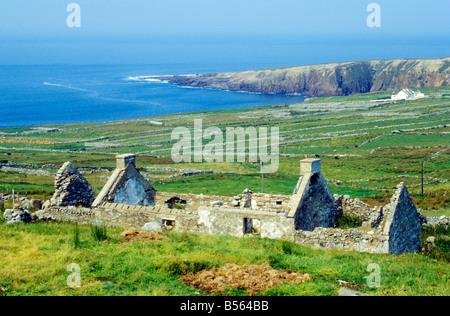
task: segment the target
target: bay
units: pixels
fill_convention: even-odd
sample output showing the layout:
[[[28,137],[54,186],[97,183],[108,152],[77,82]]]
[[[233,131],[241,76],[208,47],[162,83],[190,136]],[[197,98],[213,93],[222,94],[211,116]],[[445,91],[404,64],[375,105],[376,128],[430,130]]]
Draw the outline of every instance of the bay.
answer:
[[[260,105],[270,105],[303,102],[304,96],[274,95],[266,95],[216,90],[185,88],[162,82],[144,82],[131,79],[136,76],[151,75],[187,74],[196,69],[193,65],[32,65],[0,66],[0,127],[12,127],[83,122],[99,122],[148,117],[190,111],[209,110],[250,107]]]

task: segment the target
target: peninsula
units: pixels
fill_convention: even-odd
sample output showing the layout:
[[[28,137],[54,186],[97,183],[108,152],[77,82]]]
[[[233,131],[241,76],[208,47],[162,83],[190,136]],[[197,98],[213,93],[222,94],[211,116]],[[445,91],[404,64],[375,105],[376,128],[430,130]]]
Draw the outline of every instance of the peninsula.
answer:
[[[406,88],[415,89],[429,87],[436,87],[450,85],[450,57],[445,58],[421,59],[398,59],[345,62],[255,70],[239,72],[213,73],[193,75],[157,76],[139,77],[140,80],[161,80],[181,86],[271,94],[304,94],[311,97],[340,96],[371,92],[400,90]]]

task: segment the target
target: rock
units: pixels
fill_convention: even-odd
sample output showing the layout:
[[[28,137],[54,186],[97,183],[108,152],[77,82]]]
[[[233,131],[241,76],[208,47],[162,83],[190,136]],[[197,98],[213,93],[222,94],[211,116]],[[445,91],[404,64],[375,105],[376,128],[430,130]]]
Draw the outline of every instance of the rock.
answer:
[[[46,200],[42,206],[42,209],[46,209],[47,208],[51,205],[51,201],[49,200],[47,200],[47,202]]]
[[[42,201],[38,199],[32,199],[31,201],[30,199],[29,205],[30,203],[30,208],[36,210],[38,210],[42,208]]]
[[[27,223],[31,223],[32,222],[32,218],[31,215],[28,210],[24,210],[19,216],[21,222]]]
[[[12,215],[13,211],[12,209],[7,209],[6,211],[5,209],[4,216],[6,221],[10,220],[12,219]]]
[[[349,288],[342,288],[338,293],[339,296],[367,296],[364,293],[348,289]]]
[[[150,223],[146,223],[141,229],[145,231],[149,231],[162,232],[162,228],[160,223],[156,222],[148,222]]]
[[[433,246],[437,246],[435,245],[436,237],[432,236],[429,236],[426,240],[427,245],[428,244],[431,244]]]

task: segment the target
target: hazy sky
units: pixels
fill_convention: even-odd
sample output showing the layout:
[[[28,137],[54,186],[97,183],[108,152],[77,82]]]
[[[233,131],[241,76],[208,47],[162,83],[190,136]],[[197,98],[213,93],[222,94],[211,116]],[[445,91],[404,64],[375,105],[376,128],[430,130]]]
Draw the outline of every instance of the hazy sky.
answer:
[[[212,55],[220,61],[232,58],[236,60],[246,58],[250,61],[259,57],[262,63],[267,62],[271,65],[364,59],[408,57],[442,57],[450,55],[450,0],[244,0],[0,0],[0,64],[60,63],[85,62],[95,63],[158,62],[171,61],[178,62],[199,61]],[[370,28],[367,24],[367,6],[372,3],[380,4],[381,27]],[[66,20],[70,14],[66,9],[73,1],[81,7],[81,27],[69,28]],[[292,54],[291,50],[297,50],[302,59]],[[333,42],[339,43],[340,50],[334,47]]]
[[[300,34],[333,33],[364,34],[378,33],[387,34],[428,34],[433,35],[446,34],[450,32],[449,12],[450,4],[449,0],[303,0],[74,0],[2,0],[0,8],[0,36],[7,37],[70,35],[97,36],[143,35],[190,34],[232,35],[237,34]],[[72,2],[78,3],[81,8],[81,29],[71,29],[66,26],[67,13],[65,8]],[[378,3],[381,7],[382,28],[368,28],[366,24],[368,13],[365,8],[372,2]]]

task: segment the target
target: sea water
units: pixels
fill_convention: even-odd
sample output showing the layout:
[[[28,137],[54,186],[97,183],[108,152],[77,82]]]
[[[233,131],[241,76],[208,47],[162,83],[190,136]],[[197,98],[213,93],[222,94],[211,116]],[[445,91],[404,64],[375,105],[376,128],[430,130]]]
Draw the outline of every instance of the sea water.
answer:
[[[416,36],[398,39],[397,37],[375,39],[371,36],[359,38],[335,36],[270,36],[248,37],[206,38],[189,37],[99,40],[65,40],[37,39],[25,41],[12,39],[0,41],[0,127],[8,127],[85,122],[97,122],[148,117],[181,112],[235,108],[302,102],[305,96],[267,95],[203,89],[185,88],[159,81],[138,81],[132,79],[141,76],[178,75],[236,71],[343,61],[392,58],[443,57],[448,55],[449,47],[448,38]]]
[[[10,127],[83,122],[101,122],[117,120],[150,117],[167,114],[191,111],[250,107],[260,105],[270,105],[303,102],[304,96],[268,95],[206,89],[186,88],[159,81],[140,81],[135,79],[136,76],[151,75],[187,74],[194,70],[194,66],[177,64],[178,65],[40,65],[0,66],[0,127]]]

